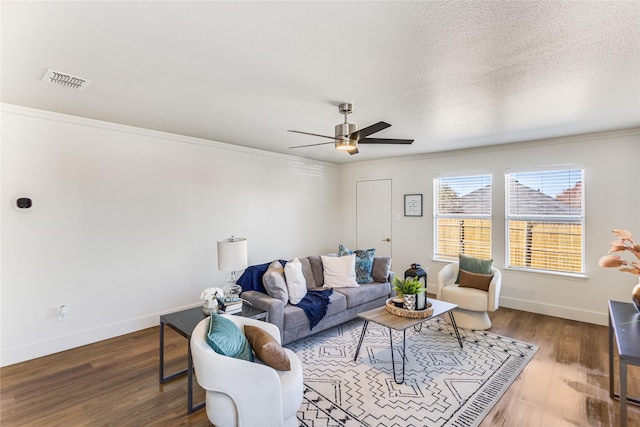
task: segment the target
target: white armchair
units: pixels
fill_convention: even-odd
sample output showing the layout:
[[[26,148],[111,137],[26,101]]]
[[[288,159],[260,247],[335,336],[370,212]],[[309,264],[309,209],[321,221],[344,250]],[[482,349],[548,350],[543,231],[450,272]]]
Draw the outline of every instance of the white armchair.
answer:
[[[217,354],[205,340],[210,318],[206,318],[197,325],[191,336],[191,350],[197,381],[206,391],[206,410],[209,420],[217,427],[298,426],[297,412],[302,402],[303,392],[303,374],[301,361],[293,351],[285,348],[291,367],[291,371],[280,371],[258,362],[251,362]],[[279,329],[275,325],[261,321],[233,315],[221,315],[236,323],[244,333],[244,325],[248,324],[259,327],[274,337],[279,344],[281,342]]]
[[[455,282],[458,275],[459,268],[459,264],[456,262],[447,265],[442,268],[438,274],[437,278],[436,299],[453,303],[458,305],[458,308],[453,311],[453,313],[457,326],[465,329],[480,330],[485,330],[491,328],[491,322],[487,312],[489,311],[493,312],[499,308],[499,296],[501,288],[501,271],[494,267],[490,268],[493,276],[489,286],[488,292],[478,289],[466,287],[460,287]]]

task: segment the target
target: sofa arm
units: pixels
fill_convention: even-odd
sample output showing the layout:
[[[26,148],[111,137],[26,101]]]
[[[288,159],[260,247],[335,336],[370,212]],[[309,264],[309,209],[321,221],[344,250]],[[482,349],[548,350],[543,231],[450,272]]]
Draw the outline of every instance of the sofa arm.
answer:
[[[251,305],[268,313],[268,322],[275,325],[279,328],[282,337],[284,313],[284,303],[280,300],[273,298],[268,295],[258,291],[246,291],[241,294],[242,298],[251,304]]]
[[[390,297],[395,297],[397,294],[395,290],[394,289],[393,281],[396,275],[396,273],[392,271],[390,271],[388,276],[387,279],[390,285]]]

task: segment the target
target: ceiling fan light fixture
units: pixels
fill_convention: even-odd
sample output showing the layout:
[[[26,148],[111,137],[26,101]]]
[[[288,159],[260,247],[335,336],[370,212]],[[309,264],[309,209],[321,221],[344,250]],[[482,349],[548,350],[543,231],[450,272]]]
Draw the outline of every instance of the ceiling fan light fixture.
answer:
[[[357,150],[357,142],[356,140],[346,139],[336,139],[335,146],[336,149],[342,151],[346,151],[348,152]]]
[[[352,124],[344,122],[346,123],[339,124],[335,126],[335,149],[342,151],[346,151],[348,152],[357,150],[357,140],[348,138],[347,136],[357,131],[356,124]]]

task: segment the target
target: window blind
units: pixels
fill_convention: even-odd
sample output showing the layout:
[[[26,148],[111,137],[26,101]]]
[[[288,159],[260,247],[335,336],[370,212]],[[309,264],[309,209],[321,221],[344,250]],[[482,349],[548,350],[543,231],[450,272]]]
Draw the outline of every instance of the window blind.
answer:
[[[508,267],[530,269],[554,272],[577,273],[584,273],[583,247],[584,215],[584,171],[580,169],[559,169],[528,172],[516,172],[506,174],[507,197],[506,206],[508,246]]]
[[[491,175],[473,175],[469,176],[445,177],[434,179],[435,195],[434,210],[436,239],[434,251],[436,259],[451,260],[457,260],[460,253],[484,259],[491,258]]]

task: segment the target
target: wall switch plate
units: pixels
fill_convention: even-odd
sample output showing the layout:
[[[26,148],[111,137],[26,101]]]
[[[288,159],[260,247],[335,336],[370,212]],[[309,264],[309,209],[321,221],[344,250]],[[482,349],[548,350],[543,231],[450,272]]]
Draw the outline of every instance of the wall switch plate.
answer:
[[[58,320],[60,321],[67,320],[69,315],[69,311],[67,305],[60,305],[58,308]]]

